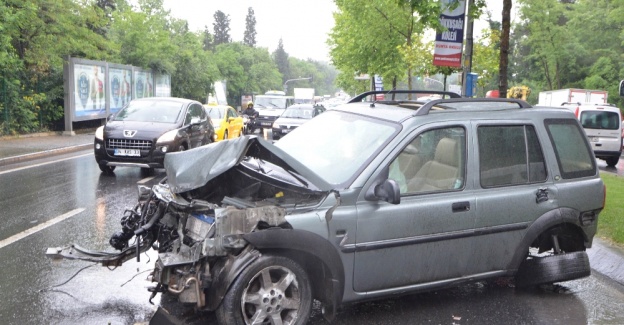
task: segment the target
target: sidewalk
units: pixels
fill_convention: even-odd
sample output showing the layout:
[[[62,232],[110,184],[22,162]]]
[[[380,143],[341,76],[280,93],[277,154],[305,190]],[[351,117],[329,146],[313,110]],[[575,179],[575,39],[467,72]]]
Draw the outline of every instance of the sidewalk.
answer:
[[[0,137],[0,166],[50,156],[83,150],[92,148],[94,140],[94,130],[72,136],[65,136],[55,132],[38,134],[16,137]],[[610,278],[624,286],[624,248],[613,245],[604,240],[598,238],[594,238],[593,247],[587,250],[590,259],[590,263],[592,270]]]
[[[15,137],[8,136],[4,137],[0,137],[0,166],[4,166],[9,164],[41,158],[43,157],[72,152],[88,149],[92,147],[94,142],[94,131],[86,131],[86,133],[77,134],[73,136],[63,135],[57,132],[40,133]]]

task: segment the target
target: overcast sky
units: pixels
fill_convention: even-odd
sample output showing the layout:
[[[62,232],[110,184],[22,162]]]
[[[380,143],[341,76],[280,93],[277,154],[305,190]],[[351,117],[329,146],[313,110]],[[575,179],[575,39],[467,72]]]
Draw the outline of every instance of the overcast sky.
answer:
[[[173,17],[187,20],[191,29],[195,31],[204,30],[204,26],[208,26],[209,30],[213,32],[214,13],[219,10],[230,16],[230,35],[233,41],[242,41],[245,28],[245,20],[249,6],[253,8],[256,19],[256,36],[257,46],[268,48],[271,53],[278,47],[279,38],[283,39],[284,49],[289,55],[304,60],[309,58],[320,61],[329,61],[328,48],[326,42],[329,32],[334,25],[333,14],[336,10],[334,0],[180,0],[164,0],[164,7],[170,10]],[[488,9],[493,12],[492,19],[500,21],[502,5],[500,0],[488,0]],[[486,26],[482,23],[477,22],[475,26],[475,33]]]

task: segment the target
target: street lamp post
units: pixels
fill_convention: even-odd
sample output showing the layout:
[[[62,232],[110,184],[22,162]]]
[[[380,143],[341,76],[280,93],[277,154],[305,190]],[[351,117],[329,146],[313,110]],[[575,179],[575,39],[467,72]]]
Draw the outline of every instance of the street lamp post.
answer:
[[[287,93],[288,85],[287,87],[288,82],[294,81],[307,80],[311,80],[314,78],[310,77],[306,77],[308,78],[299,78],[286,80],[283,85],[284,92]]]

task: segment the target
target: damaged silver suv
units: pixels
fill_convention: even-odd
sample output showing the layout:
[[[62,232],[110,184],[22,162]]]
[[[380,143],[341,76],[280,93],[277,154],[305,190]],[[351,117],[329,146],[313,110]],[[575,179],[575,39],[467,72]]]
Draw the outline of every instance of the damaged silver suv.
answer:
[[[522,100],[447,98],[420,103],[413,91],[386,91],[385,100],[372,101],[379,92],[368,92],[307,122],[274,145],[251,135],[165,156],[166,178],[151,188],[140,186],[137,206],[127,210],[121,219],[122,229],[109,240],[117,252],[92,252],[75,245],[48,249],[48,257],[95,261],[107,266],[118,265],[151,248],[159,252],[151,278],[155,285],[148,291],[176,296],[183,303],[195,304],[198,310],[214,310],[221,324],[306,324],[314,299],[321,302],[324,316],[331,322],[340,304],[441,288],[465,282],[514,275],[517,287],[579,279],[591,274],[586,249],[591,247],[606,194],[594,156],[579,122],[569,110],[557,108],[533,108]]]

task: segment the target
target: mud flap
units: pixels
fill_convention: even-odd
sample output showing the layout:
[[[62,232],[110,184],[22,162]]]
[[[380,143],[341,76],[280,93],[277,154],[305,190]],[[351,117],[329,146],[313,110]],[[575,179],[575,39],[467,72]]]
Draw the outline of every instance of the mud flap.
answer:
[[[126,261],[131,259],[136,256],[136,247],[132,246],[125,249],[120,252],[116,253],[97,251],[93,251],[86,249],[74,244],[66,247],[47,248],[46,256],[52,259],[61,259],[80,260],[100,263],[104,266],[109,267],[114,267],[122,265]],[[145,252],[150,246],[141,247],[140,252]]]
[[[164,309],[162,307],[158,307],[156,311],[149,321],[149,325],[182,325],[183,323],[172,316]]]

